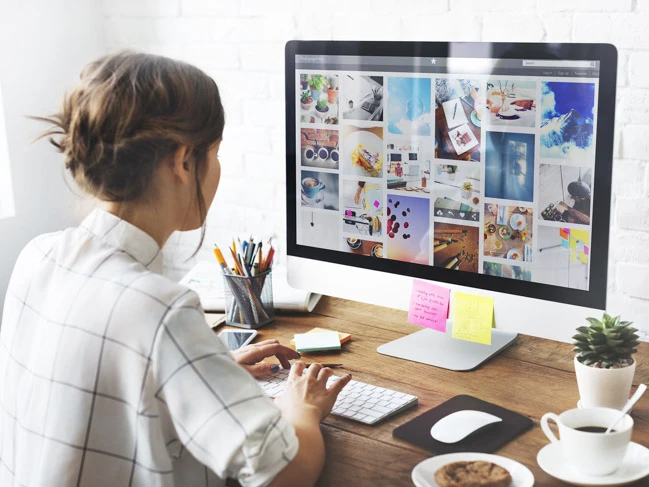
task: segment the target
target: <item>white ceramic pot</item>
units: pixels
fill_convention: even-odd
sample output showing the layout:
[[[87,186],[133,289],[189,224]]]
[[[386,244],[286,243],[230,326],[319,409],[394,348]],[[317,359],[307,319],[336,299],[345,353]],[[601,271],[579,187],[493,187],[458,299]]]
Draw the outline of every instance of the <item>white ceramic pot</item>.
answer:
[[[581,407],[606,407],[620,410],[628,400],[636,366],[635,360],[630,366],[617,369],[603,369],[587,366],[578,361],[575,355],[574,362],[580,398],[580,403]]]

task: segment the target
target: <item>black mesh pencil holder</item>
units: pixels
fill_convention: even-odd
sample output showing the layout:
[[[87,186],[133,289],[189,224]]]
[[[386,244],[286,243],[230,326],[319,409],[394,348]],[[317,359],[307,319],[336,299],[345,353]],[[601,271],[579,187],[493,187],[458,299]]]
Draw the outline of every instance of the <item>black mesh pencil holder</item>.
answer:
[[[231,274],[224,274],[224,284],[226,324],[242,328],[253,329],[259,328],[274,320],[274,311],[272,285],[272,271],[270,270],[251,277]]]

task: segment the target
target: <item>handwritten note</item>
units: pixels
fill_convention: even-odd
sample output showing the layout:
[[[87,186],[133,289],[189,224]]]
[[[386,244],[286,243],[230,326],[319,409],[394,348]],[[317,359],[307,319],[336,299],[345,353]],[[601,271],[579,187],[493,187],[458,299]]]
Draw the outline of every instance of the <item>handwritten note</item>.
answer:
[[[414,280],[408,316],[408,320],[410,323],[444,332],[446,331],[446,320],[448,316],[450,289],[445,288],[423,281]]]
[[[493,323],[493,298],[474,295],[456,292],[454,295],[453,322],[452,337],[455,338],[489,345],[491,342],[491,331]]]

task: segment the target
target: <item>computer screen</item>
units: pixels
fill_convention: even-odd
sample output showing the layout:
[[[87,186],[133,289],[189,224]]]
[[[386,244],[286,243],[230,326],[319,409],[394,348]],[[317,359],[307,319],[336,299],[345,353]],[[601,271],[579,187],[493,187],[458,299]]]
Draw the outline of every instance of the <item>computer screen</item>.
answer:
[[[605,305],[613,134],[616,51],[611,45],[556,44],[334,42],[291,41],[286,48],[287,208],[289,256],[522,296],[602,309]]]

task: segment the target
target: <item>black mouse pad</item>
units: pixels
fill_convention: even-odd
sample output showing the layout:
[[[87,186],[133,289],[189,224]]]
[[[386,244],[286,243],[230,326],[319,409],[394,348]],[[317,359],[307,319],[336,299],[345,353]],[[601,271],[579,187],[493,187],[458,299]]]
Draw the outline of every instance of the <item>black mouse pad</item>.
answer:
[[[489,453],[494,451],[533,426],[533,421],[527,417],[515,412],[468,395],[460,395],[454,397],[394,430],[393,435],[399,438],[439,454],[462,452],[472,452]],[[495,424],[489,428],[471,435],[456,443],[450,444],[440,442],[432,438],[430,431],[432,426],[440,419],[452,413],[461,410],[475,410],[489,413],[502,418],[502,422]]]

